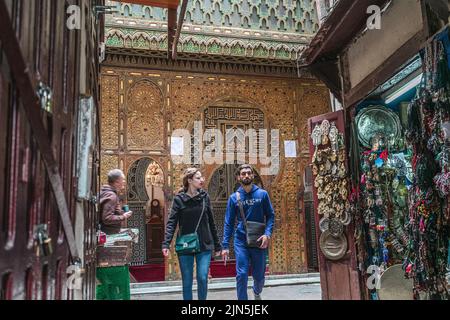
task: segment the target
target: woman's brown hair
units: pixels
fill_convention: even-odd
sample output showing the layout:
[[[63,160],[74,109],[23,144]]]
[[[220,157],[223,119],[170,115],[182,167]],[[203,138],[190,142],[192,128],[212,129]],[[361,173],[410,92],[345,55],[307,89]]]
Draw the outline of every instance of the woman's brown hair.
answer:
[[[193,179],[193,178],[200,170],[196,168],[188,168],[184,173],[182,181],[183,182],[183,186],[179,191],[179,193],[183,192],[187,192],[189,187],[189,179]]]

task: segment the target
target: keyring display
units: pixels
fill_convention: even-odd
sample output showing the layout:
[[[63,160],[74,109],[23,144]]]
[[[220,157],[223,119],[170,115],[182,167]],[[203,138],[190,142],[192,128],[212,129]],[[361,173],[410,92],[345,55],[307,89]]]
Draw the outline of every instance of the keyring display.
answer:
[[[335,123],[325,120],[315,126],[312,132],[311,137],[315,149],[312,161],[312,169],[314,177],[314,185],[317,190],[318,206],[318,214],[322,217],[319,224],[322,235],[320,246],[322,252],[328,259],[337,260],[344,256],[347,249],[347,241],[344,235],[344,227],[350,223],[351,219],[349,210],[350,206],[348,199],[348,180],[345,162],[346,158],[343,134],[340,133]]]

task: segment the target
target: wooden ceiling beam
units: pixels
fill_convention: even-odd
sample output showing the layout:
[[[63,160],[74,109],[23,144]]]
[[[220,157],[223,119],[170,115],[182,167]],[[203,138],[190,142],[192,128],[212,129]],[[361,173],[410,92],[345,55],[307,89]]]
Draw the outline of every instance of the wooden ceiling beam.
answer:
[[[177,47],[179,40],[186,12],[187,8],[188,0],[183,0],[180,11],[180,14],[178,18],[178,23],[177,25],[175,37],[172,48],[172,58],[174,61],[177,57]]]
[[[168,59],[172,59],[171,58],[173,54],[173,47],[176,33],[177,23],[176,18],[177,20],[177,9],[170,9],[169,7],[168,12],[168,46],[167,51],[168,49],[167,55],[168,53]]]

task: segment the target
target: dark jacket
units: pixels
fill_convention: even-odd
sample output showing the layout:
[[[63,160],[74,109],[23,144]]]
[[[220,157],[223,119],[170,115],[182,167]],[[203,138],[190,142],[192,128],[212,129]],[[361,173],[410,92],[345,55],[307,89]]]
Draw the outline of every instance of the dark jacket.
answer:
[[[114,188],[109,185],[106,185],[101,188],[99,200],[100,221],[101,230],[107,234],[115,234],[120,233],[122,223],[125,219],[124,214],[120,207],[120,201],[117,192]]]
[[[212,211],[209,195],[204,191],[200,189],[200,193],[196,196],[192,198],[190,196],[183,192],[175,196],[170,213],[166,228],[165,239],[162,245],[162,249],[168,249],[178,226],[180,234],[183,235],[194,233],[202,212],[203,200],[205,200],[205,210],[197,232],[199,237],[201,251],[220,251],[221,247],[216,228]]]

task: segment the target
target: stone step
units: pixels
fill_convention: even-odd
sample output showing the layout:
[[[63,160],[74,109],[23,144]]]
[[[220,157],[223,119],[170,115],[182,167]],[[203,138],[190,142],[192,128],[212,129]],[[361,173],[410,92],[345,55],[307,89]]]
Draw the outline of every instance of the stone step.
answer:
[[[171,293],[182,293],[182,285],[181,281],[168,281],[170,282],[149,283],[151,284],[146,283],[134,284],[131,285],[131,295],[145,295]],[[291,275],[271,275],[266,277],[265,287],[309,284],[320,284],[320,277],[318,273],[311,274]],[[208,287],[209,290],[234,290],[236,287],[236,278],[225,278],[223,279],[210,279]],[[248,287],[251,288],[253,285],[253,281],[251,277],[249,277]],[[193,291],[197,290],[197,285],[195,279],[193,285]]]
[[[162,287],[181,286],[182,284],[181,280],[176,281],[162,281],[158,282],[140,283],[131,283],[131,289],[138,288],[147,288]],[[266,280],[287,279],[292,279],[313,278],[320,277],[320,273],[306,273],[304,274],[299,274],[277,275],[270,275],[266,276]],[[216,278],[210,279],[209,283],[211,284],[218,283],[222,283],[235,282],[237,278],[233,277],[227,278]],[[195,284],[195,278],[194,281]]]

